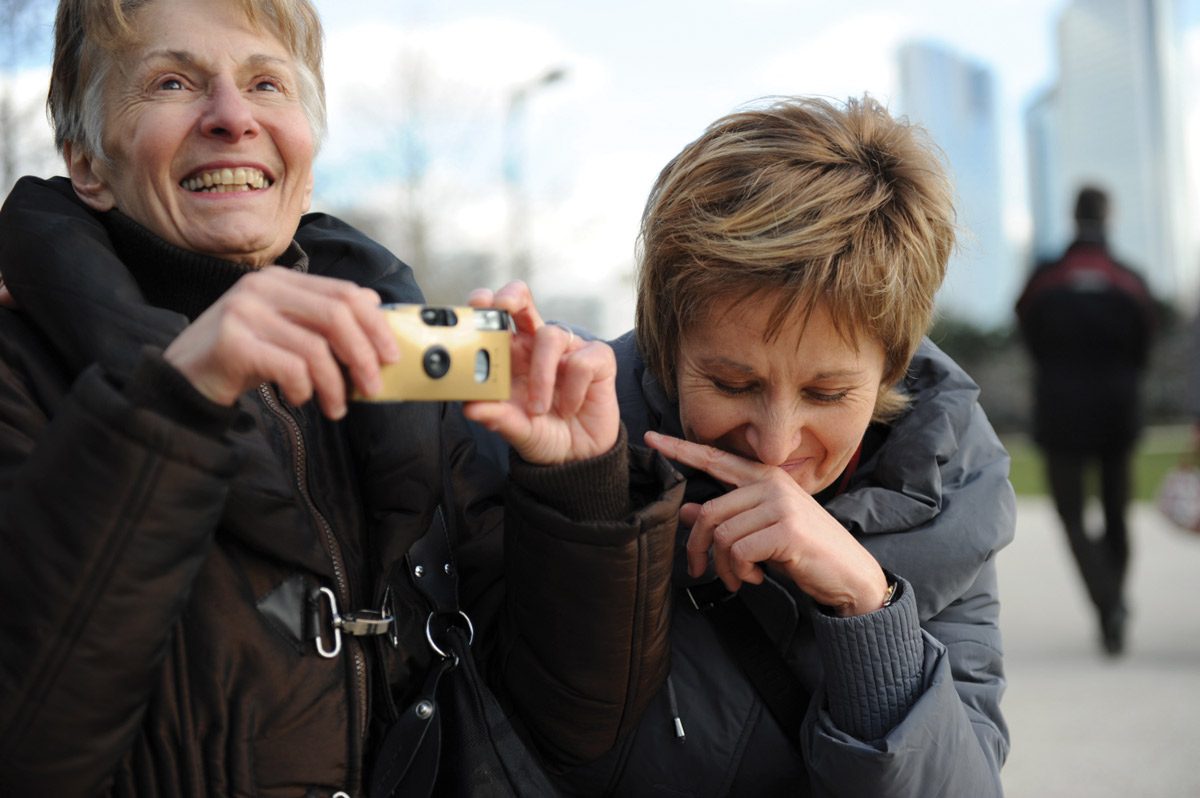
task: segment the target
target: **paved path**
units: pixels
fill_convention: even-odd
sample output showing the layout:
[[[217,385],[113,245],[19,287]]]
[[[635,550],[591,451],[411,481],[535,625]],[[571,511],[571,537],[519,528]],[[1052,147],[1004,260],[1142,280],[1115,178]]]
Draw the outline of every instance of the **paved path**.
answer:
[[[1009,686],[1002,705],[1010,727],[1013,749],[1003,772],[1007,798],[1200,798],[1200,536],[1189,536],[1170,527],[1149,504],[1135,504],[1130,514],[1133,551],[1128,600],[1132,610],[1125,656],[1111,660],[1100,653],[1097,628],[1049,499],[1020,499],[1016,540],[999,555],[1003,628]]]

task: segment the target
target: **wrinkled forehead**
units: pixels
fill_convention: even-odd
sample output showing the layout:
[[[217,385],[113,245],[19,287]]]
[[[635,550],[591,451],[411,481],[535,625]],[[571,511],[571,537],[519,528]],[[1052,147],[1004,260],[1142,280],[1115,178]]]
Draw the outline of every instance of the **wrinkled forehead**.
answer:
[[[680,316],[680,336],[686,336],[700,324],[708,328],[731,328],[750,311],[766,314],[765,339],[769,342],[779,338],[790,338],[796,340],[802,337],[814,312],[819,306],[823,309],[839,336],[854,349],[864,341],[877,340],[878,336],[864,324],[853,317],[853,310],[837,306],[825,295],[809,290],[798,292],[782,287],[765,287],[758,285],[732,285],[723,291],[713,292]]]
[[[127,24],[122,25],[115,21],[106,20],[105,29],[92,32],[93,44],[97,46],[97,55],[120,62],[129,57],[139,57],[147,50],[171,50],[186,52],[189,38],[204,31],[178,30],[173,27],[175,6],[194,5],[197,0],[137,0],[123,3]],[[271,44],[270,50],[279,49],[292,58],[299,58],[300,42],[290,41],[274,14],[255,0],[202,0],[207,19],[215,21],[218,17],[244,27],[247,32]],[[169,37],[182,43],[159,47],[163,40]],[[181,37],[169,36],[177,33],[185,35]]]

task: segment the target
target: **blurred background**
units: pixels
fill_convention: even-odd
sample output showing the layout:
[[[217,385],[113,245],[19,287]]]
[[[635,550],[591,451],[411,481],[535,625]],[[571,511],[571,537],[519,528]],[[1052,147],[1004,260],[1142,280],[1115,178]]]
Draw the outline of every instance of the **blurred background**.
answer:
[[[1070,209],[1076,190],[1085,180],[1106,187],[1114,199],[1113,244],[1116,254],[1142,271],[1163,307],[1165,321],[1147,397],[1152,422],[1169,425],[1182,419],[1180,321],[1193,315],[1200,296],[1200,0],[1008,0],[828,3],[811,0],[659,0],[594,4],[515,0],[500,5],[482,0],[317,0],[326,25],[330,131],[318,161],[316,208],[341,215],[374,235],[414,266],[431,301],[460,302],[469,288],[524,277],[549,312],[609,337],[631,326],[635,243],[642,204],[659,169],[711,121],[741,105],[774,94],[821,94],[839,99],[869,93],[928,129],[946,154],[959,194],[960,245],[941,294],[935,339],[960,359],[984,387],[984,406],[1003,433],[1021,431],[1028,416],[1026,364],[1013,337],[1013,300],[1033,263],[1059,252],[1071,236]],[[61,172],[49,142],[43,106],[50,56],[51,0],[0,0],[0,196],[20,174]]]
[[[868,93],[926,127],[946,155],[958,192],[960,244],[940,299],[934,338],[981,383],[982,402],[1014,456],[1013,481],[1023,502],[1017,541],[1004,570],[1015,751],[1006,774],[1013,795],[1200,795],[1200,779],[1189,765],[1200,736],[1180,714],[1200,702],[1200,634],[1188,586],[1200,565],[1200,542],[1170,533],[1145,504],[1135,519],[1133,652],[1121,664],[1101,663],[1073,569],[1046,500],[1040,464],[1025,436],[1030,412],[1030,367],[1013,329],[1013,302],[1034,263],[1061,252],[1073,233],[1070,213],[1076,191],[1085,182],[1108,188],[1114,203],[1111,244],[1116,255],[1142,272],[1160,304],[1162,321],[1145,393],[1149,427],[1136,460],[1137,494],[1144,501],[1192,443],[1186,410],[1185,370],[1196,354],[1186,330],[1200,303],[1200,0],[609,0],[604,3],[564,3],[549,0],[315,0],[327,28],[326,76],[331,126],[318,162],[314,209],[338,214],[381,240],[414,268],[431,302],[458,303],[476,285],[497,285],[517,276],[530,282],[546,313],[611,337],[632,325],[635,243],[643,202],[661,166],[716,118],[758,98],[777,94],[820,94],[839,99]],[[19,175],[62,173],[50,141],[44,103],[51,53],[52,0],[0,0],[0,197]],[[1146,718],[1158,776],[1140,773],[1129,749],[1128,719],[1120,713],[1137,702]],[[1063,676],[1105,709],[1091,722],[1076,701],[1064,701]],[[1059,726],[1038,714],[1057,705],[1027,690],[1042,677],[1061,705]],[[1108,732],[1110,748],[1091,746],[1089,758],[1062,758]],[[1100,682],[1074,681],[1081,667]]]

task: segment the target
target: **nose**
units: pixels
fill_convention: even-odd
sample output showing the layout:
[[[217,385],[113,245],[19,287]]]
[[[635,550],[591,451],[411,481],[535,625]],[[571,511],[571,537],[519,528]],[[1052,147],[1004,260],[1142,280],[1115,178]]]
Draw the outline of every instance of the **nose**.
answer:
[[[800,445],[803,436],[804,418],[798,407],[776,407],[769,409],[751,421],[746,434],[748,443],[754,451],[756,459],[767,465],[777,466],[787,462]]]
[[[206,136],[218,138],[231,142],[237,142],[244,137],[257,135],[259,127],[250,103],[234,82],[230,79],[218,78],[211,84],[200,128]]]

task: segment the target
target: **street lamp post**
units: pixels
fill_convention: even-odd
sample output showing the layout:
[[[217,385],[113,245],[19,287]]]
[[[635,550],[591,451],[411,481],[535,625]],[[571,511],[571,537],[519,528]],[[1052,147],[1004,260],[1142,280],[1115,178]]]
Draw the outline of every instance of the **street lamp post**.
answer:
[[[536,91],[559,81],[566,75],[566,70],[560,66],[548,70],[536,78],[514,87],[509,93],[505,118],[503,175],[508,199],[508,239],[510,279],[519,279],[530,285],[533,275],[530,234],[530,211],[525,176],[524,129],[525,111],[530,95]]]

